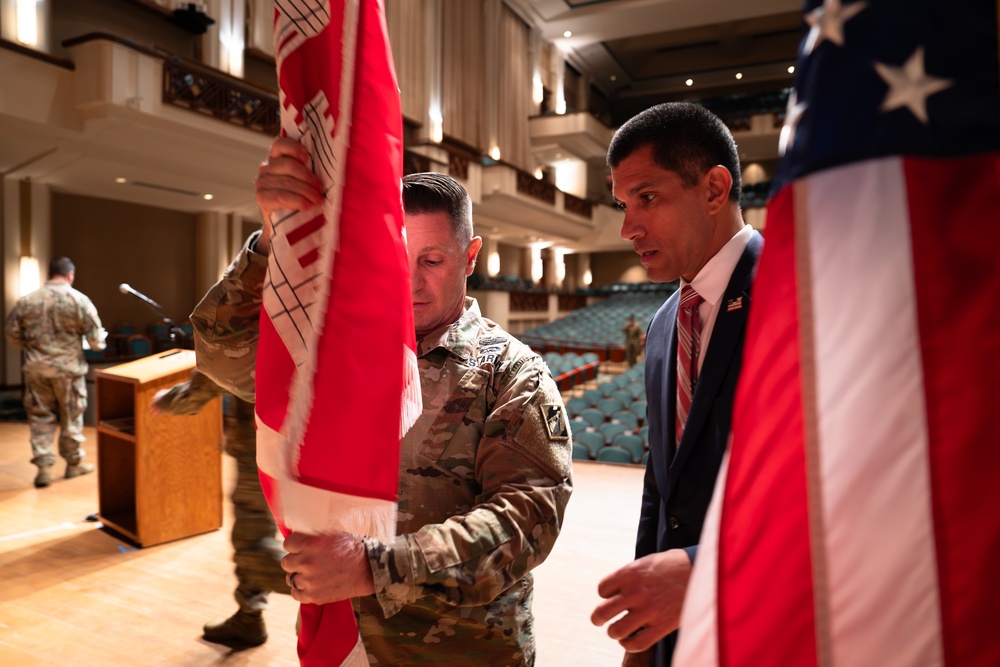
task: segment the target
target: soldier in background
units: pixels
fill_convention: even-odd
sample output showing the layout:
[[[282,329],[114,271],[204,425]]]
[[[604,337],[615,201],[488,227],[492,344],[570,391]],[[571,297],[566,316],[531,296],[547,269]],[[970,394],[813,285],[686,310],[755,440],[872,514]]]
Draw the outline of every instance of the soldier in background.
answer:
[[[630,315],[628,319],[627,323],[623,329],[626,339],[626,361],[630,369],[634,367],[642,350],[643,340],[643,329],[635,322],[634,315]]]
[[[422,416],[401,441],[397,537],[389,543],[342,533],[320,536],[290,535],[284,544],[289,553],[283,561],[297,601],[320,604],[353,597],[361,636],[372,665],[533,665],[535,660],[531,570],[547,557],[556,540],[571,491],[570,436],[562,398],[541,357],[480,314],[477,302],[465,296],[465,279],[472,271],[483,239],[472,235],[471,200],[457,181],[439,173],[406,176],[403,195],[423,405]],[[204,369],[233,390],[247,391],[252,382],[261,286],[270,240],[270,222],[251,238],[202,308],[192,316],[198,349],[214,349],[214,367]],[[317,180],[305,166],[305,149],[289,139],[278,139],[258,176],[257,197],[265,222],[274,208],[305,209],[321,200]],[[344,349],[345,356],[362,352]]]
[[[234,549],[235,572],[238,580],[235,597],[239,607],[234,615],[220,622],[204,625],[203,638],[207,641],[229,645],[256,646],[264,643],[268,636],[262,612],[267,606],[269,593],[273,591],[286,594],[290,592],[280,562],[285,553],[276,537],[277,527],[266,503],[258,477],[256,459],[256,435],[253,404],[234,397],[232,415],[227,415],[225,422],[226,441],[225,451],[236,459],[237,479],[232,495],[234,520],[231,537]],[[226,392],[204,375],[195,370],[189,381],[157,394],[154,398],[154,407],[164,412],[181,415],[196,414],[211,400]]]
[[[24,351],[23,373],[25,386],[24,403],[28,418],[33,456],[32,463],[39,468],[33,484],[40,489],[51,484],[51,469],[56,462],[52,447],[57,422],[61,429],[59,440],[59,455],[66,460],[65,478],[71,478],[93,472],[96,466],[84,462],[83,416],[87,403],[85,378],[88,368],[84,355],[84,339],[93,350],[104,350],[107,332],[103,329],[96,309],[88,297],[72,287],[75,277],[75,266],[68,257],[58,257],[50,262],[48,280],[43,286],[18,300],[6,322],[6,338],[11,345]]]

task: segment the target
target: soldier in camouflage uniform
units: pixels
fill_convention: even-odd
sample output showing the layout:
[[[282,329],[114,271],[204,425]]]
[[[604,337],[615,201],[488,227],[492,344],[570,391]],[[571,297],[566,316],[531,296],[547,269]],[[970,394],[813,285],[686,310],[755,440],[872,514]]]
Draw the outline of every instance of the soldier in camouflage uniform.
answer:
[[[643,330],[635,321],[634,316],[630,315],[626,324],[622,330],[625,334],[626,342],[626,362],[630,368],[634,367],[637,362],[642,349]]]
[[[530,570],[545,559],[554,544],[572,488],[570,434],[561,395],[541,358],[481,314],[475,299],[465,298],[465,279],[471,272],[483,239],[472,237],[471,201],[457,181],[439,174],[418,174],[404,179],[404,201],[424,413],[401,442],[397,537],[390,543],[343,534],[314,537],[293,534],[286,540],[284,566],[293,582],[293,597],[303,603],[323,603],[353,597],[361,636],[372,665],[532,665],[536,660],[531,605],[533,586]],[[269,242],[267,223],[263,235],[252,237],[205,305],[212,305],[192,317],[200,347],[214,360],[211,371],[245,388],[251,383],[256,314],[260,307],[260,283]],[[291,192],[279,176],[292,176],[309,189],[317,187],[297,143],[278,139],[258,177],[258,203],[266,221],[274,207],[303,209],[320,196],[310,189],[305,196]]]
[[[52,446],[57,422],[61,429],[59,440],[59,453],[67,462],[65,477],[71,478],[95,471],[94,464],[82,462],[86,454],[81,445],[85,439],[83,435],[83,416],[87,403],[85,378],[88,368],[84,355],[83,340],[94,350],[104,350],[107,333],[102,327],[95,307],[87,296],[71,287],[75,277],[75,267],[69,258],[61,257],[50,261],[48,281],[40,288],[19,299],[6,321],[6,338],[11,345],[24,351],[23,371],[25,387],[24,404],[28,417],[33,455],[32,462],[39,468],[33,484],[41,489],[51,484],[51,469],[55,462]]]
[[[264,498],[257,472],[256,455],[256,439],[253,404],[239,399],[234,399],[233,414],[226,417],[226,438],[225,451],[237,460],[237,481],[232,494],[234,521],[231,537],[234,549],[235,572],[239,582],[234,595],[240,608],[234,615],[222,621],[205,625],[203,636],[207,641],[244,646],[258,646],[267,640],[267,632],[262,613],[267,606],[269,592],[274,591],[286,594],[290,592],[280,562],[285,553],[276,537],[277,527]],[[210,401],[226,392],[196,369],[188,381],[156,395],[153,403],[157,409],[175,414],[196,414]]]

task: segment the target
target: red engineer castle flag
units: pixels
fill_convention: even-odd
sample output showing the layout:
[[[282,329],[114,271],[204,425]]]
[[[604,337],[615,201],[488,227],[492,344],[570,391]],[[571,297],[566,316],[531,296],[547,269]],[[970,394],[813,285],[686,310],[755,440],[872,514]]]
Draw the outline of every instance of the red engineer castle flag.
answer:
[[[675,664],[687,667],[780,665],[784,667],[994,667],[1000,663],[997,621],[1000,617],[1000,515],[996,499],[1000,468],[1000,267],[995,239],[1000,221],[1000,96],[997,0],[810,0],[802,13],[806,29],[784,127],[776,189],[767,211],[766,242],[756,280],[727,465],[719,477],[683,612]]]
[[[280,91],[282,133],[301,142],[311,152],[311,168],[324,184],[325,202],[314,210],[276,215],[263,298],[257,365],[258,462],[265,495],[282,530],[316,535],[340,530],[390,540],[395,532],[399,439],[420,413],[420,396],[401,205],[402,115],[380,0],[276,0],[274,40]],[[301,665],[368,665],[349,600],[327,605],[302,605],[299,654]]]

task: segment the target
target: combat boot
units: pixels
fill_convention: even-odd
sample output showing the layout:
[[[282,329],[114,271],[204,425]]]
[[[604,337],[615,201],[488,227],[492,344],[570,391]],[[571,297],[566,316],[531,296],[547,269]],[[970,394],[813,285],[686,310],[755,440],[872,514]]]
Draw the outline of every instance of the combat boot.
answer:
[[[51,466],[39,466],[38,472],[34,480],[34,486],[37,488],[43,488],[49,486],[51,482]]]
[[[261,611],[247,611],[240,609],[232,617],[218,623],[204,625],[203,637],[206,641],[228,645],[233,644],[245,646],[257,646],[266,642],[268,636],[263,617]]]
[[[94,464],[81,462],[76,464],[68,465],[66,469],[65,476],[68,479],[94,472],[95,468]]]

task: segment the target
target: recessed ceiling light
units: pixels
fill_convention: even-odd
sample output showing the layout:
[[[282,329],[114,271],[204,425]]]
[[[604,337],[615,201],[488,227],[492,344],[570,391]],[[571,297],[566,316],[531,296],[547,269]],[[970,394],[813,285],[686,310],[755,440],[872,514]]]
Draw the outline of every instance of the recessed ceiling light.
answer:
[[[567,30],[563,32],[563,37],[568,38],[572,36],[572,32],[568,30]]]
[[[692,86],[693,84],[693,79],[688,78],[685,82],[687,86]]]
[[[616,75],[611,75],[610,78],[611,81],[616,81],[617,79]]]
[[[117,177],[116,179],[115,177],[115,182],[119,184],[127,183],[127,179],[123,177]]]
[[[215,197],[211,194],[204,194],[203,197],[206,200],[211,200]]]
[[[742,79],[743,76],[741,72],[739,72],[735,74],[735,78],[738,80]]]
[[[789,66],[787,70],[789,74],[790,73],[791,74],[795,72],[795,67],[793,66]]]

